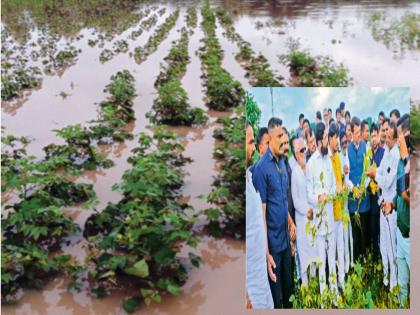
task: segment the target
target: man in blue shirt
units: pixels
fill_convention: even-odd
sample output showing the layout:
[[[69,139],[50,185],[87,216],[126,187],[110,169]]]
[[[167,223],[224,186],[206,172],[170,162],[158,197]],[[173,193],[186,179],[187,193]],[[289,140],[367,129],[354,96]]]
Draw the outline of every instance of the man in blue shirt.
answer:
[[[366,187],[369,183],[367,178],[364,183],[361,183],[363,170],[364,157],[367,151],[365,142],[361,138],[361,123],[359,117],[353,117],[351,121],[351,129],[353,137],[353,140],[348,147],[348,154],[350,166],[350,171],[349,175],[350,183],[350,188],[354,191],[349,195],[348,207],[351,221],[353,238],[353,247],[355,261],[366,251],[367,247],[368,226],[370,225],[370,199],[365,194],[363,197],[359,193],[364,189],[361,187]],[[359,211],[360,220],[357,219],[356,215],[356,211]],[[362,197],[362,199],[359,204],[360,197]]]
[[[379,186],[375,185],[370,185],[370,201],[371,207],[370,230],[370,237],[371,243],[369,247],[373,248],[372,249],[373,257],[376,261],[380,258],[379,253],[379,241],[380,213],[380,207],[378,204],[378,196],[379,192],[376,188]],[[379,144],[379,129],[377,125],[373,123],[370,128],[371,138],[372,164],[375,163],[377,167],[379,167],[383,157],[385,150]]]
[[[267,231],[267,240],[268,246],[267,257],[269,281],[275,308],[292,308],[289,299],[292,293],[293,285],[292,260],[290,244],[290,240],[294,241],[295,233],[295,227],[291,218],[288,212],[288,196],[287,191],[289,188],[289,179],[284,161],[281,157],[284,153],[287,142],[285,139],[281,119],[277,118],[271,118],[268,124],[269,138],[269,147],[264,155],[260,160],[254,170],[253,175],[253,181],[256,191],[260,193],[263,211],[263,218]]]

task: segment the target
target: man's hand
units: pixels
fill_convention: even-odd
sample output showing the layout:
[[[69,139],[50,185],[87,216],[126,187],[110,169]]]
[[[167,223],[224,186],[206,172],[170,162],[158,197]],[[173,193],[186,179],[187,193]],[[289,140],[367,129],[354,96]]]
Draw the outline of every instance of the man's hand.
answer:
[[[313,210],[314,209],[310,208],[309,209],[307,212],[307,218],[310,220],[314,219],[313,218]]]
[[[342,187],[339,185],[337,185],[336,188],[336,192],[337,194],[341,194],[342,192]]]
[[[274,282],[276,282],[277,279],[275,274],[273,270],[273,268],[276,268],[276,265],[272,256],[268,253],[267,254],[267,264],[268,272],[270,279]]]
[[[290,242],[291,252],[291,256],[294,256],[295,254],[295,243],[291,241]]]
[[[296,228],[295,224],[291,221],[290,223],[289,221],[289,229],[290,237],[292,242],[295,241],[296,232]]]
[[[366,175],[372,178],[375,178],[376,174],[376,169],[373,167],[369,167],[367,171],[366,170]]]
[[[345,174],[347,175],[349,173],[349,169],[348,165],[345,165],[343,169]]]
[[[392,210],[392,206],[390,202],[384,202],[383,205],[383,213],[386,215],[390,214]]]

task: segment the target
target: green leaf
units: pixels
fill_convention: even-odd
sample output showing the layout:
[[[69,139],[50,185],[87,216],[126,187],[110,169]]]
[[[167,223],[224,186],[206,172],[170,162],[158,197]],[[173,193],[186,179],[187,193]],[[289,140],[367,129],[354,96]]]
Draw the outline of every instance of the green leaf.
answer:
[[[140,303],[138,299],[139,298],[129,298],[125,300],[124,299],[123,306],[124,310],[128,313],[132,313],[139,307]]]
[[[149,274],[149,270],[147,262],[143,259],[136,263],[131,267],[125,268],[124,271],[125,273],[139,277],[144,278],[148,276]]]

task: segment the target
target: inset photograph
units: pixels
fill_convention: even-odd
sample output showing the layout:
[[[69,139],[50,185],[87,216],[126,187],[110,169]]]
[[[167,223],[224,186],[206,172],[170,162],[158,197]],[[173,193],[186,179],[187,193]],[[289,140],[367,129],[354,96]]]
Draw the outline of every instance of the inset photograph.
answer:
[[[246,287],[248,308],[260,309],[279,308],[338,308],[343,309],[386,308],[410,308],[410,176],[410,104],[409,89],[405,87],[388,88],[374,87],[322,88],[265,88],[249,88],[246,99]]]

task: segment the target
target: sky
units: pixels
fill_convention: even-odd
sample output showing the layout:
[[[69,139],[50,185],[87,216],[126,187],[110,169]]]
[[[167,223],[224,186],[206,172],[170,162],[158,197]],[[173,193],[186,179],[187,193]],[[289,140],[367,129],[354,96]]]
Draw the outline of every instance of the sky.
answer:
[[[345,109],[350,111],[352,117],[357,116],[361,119],[372,117],[374,121],[377,121],[378,113],[382,110],[388,118],[390,111],[397,108],[401,114],[409,113],[410,99],[408,87],[397,87],[393,88],[371,87],[319,88],[295,88],[291,87],[281,88],[272,88],[273,98],[271,98],[270,87],[255,87],[248,89],[248,93],[253,96],[258,105],[261,110],[260,127],[266,127],[270,118],[274,116],[282,119],[284,124],[289,131],[298,127],[298,115],[302,112],[311,123],[315,121],[316,111],[321,111],[321,115],[324,108],[331,108],[333,112],[333,117],[335,120],[335,110],[343,100],[345,104]]]

